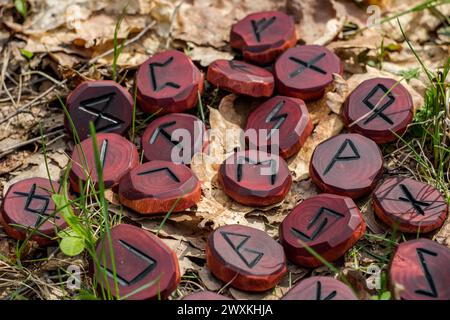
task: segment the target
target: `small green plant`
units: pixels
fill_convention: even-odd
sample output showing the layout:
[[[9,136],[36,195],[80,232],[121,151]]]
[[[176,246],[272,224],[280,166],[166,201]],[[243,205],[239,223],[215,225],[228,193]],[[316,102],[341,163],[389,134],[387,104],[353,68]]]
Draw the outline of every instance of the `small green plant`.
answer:
[[[26,0],[15,0],[14,3],[16,9],[25,20],[27,17],[28,12],[27,8],[27,4]]]
[[[29,60],[31,60],[34,56],[33,52],[31,52],[27,50],[23,49],[19,49],[22,55],[23,56]]]
[[[112,68],[112,76],[113,80],[117,82],[118,73],[117,70],[117,64],[119,57],[121,54],[123,50],[126,40],[125,38],[119,45],[118,35],[123,21],[126,15],[127,6],[125,6],[117,22],[115,27],[113,43],[114,45],[113,61]]]
[[[206,123],[204,110],[203,105],[202,98],[199,90],[198,93],[198,109],[200,116],[201,120],[205,123]]]
[[[415,116],[414,121],[409,130],[412,139],[408,140],[399,136],[400,141],[405,144],[412,154],[418,166],[418,173],[426,179],[436,185],[439,189],[445,193],[450,202],[450,197],[448,185],[450,181],[447,173],[447,169],[450,159],[450,149],[447,147],[449,140],[448,136],[449,128],[448,118],[449,120],[448,91],[449,85],[446,81],[450,71],[450,57],[445,62],[443,68],[434,74],[427,68],[422,60],[418,55],[405,33],[399,21],[397,22],[406,42],[414,54],[422,69],[428,79],[429,83],[425,96],[423,108],[418,111]],[[419,73],[417,71],[411,73]]]
[[[388,286],[387,276],[386,272],[382,272],[380,275],[380,281],[381,287],[378,291],[378,294],[371,297],[371,300],[391,300],[392,298],[391,292],[389,291]]]

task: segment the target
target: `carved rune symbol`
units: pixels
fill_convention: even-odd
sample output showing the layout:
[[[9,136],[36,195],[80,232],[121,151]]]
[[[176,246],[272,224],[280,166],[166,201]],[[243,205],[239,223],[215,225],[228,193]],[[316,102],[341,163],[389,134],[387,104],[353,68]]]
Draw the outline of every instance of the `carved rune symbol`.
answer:
[[[108,109],[115,95],[114,91],[113,93],[106,94],[98,97],[82,101],[80,103],[79,109],[91,115],[96,117],[94,121],[94,125],[97,132],[108,132],[119,129],[123,123],[123,121],[106,112]],[[98,125],[102,122],[107,122],[101,126]]]
[[[409,190],[403,183],[399,185],[405,197],[399,197],[399,200],[406,202],[411,203],[416,212],[422,215],[425,215],[425,212],[422,207],[427,207],[431,205],[431,203],[429,203],[415,199]]]
[[[128,280],[124,277],[120,275],[116,272],[116,278],[118,283],[123,286],[128,286],[133,285],[144,279],[147,275],[151,273],[156,266],[157,262],[152,258],[137,248],[126,242],[122,240],[117,240],[125,249],[143,260],[148,263],[148,266],[141,272],[132,279]],[[108,268],[105,268],[108,276],[114,279],[114,275],[113,271]]]
[[[150,77],[152,85],[153,90],[156,92],[160,91],[167,87],[171,87],[177,89],[181,87],[180,85],[174,82],[167,82],[161,85],[158,85],[155,68],[156,70],[157,66],[159,68],[163,68],[169,65],[173,62],[174,59],[175,58],[171,57],[162,63],[154,62],[149,64],[150,72]]]
[[[382,118],[384,121],[392,125],[395,123],[386,115],[382,112],[384,111],[395,102],[395,98],[389,90],[385,86],[381,84],[377,84],[371,91],[363,101],[366,106],[373,111],[373,114],[364,121],[364,125],[365,124],[369,123],[378,117]],[[372,103],[371,100],[376,94],[379,90],[383,91],[383,98],[387,96],[388,100],[383,106],[378,106],[381,100],[375,104]]]
[[[334,166],[336,162],[343,161],[350,161],[360,159],[360,155],[356,147],[353,142],[349,139],[346,139],[339,149],[326,168],[323,174],[326,175]],[[349,146],[353,154],[349,155],[344,155],[345,149],[346,151],[347,146]]]
[[[329,295],[322,299],[322,286],[320,281],[317,282],[316,295],[316,300],[331,300],[337,295],[337,291],[332,291]]]
[[[326,55],[326,53],[322,53],[308,61],[305,61],[295,57],[289,57],[290,60],[300,65],[296,70],[289,74],[289,78],[293,78],[299,75],[304,72],[308,68],[324,75],[328,74],[327,73],[327,72],[316,65],[316,63],[323,59]]]
[[[36,184],[33,184],[29,192],[30,193],[18,192],[14,192],[14,194],[25,197],[27,197],[24,209],[27,211],[32,213],[37,216],[35,224],[36,229],[37,228],[50,217],[53,215],[45,213],[47,212],[50,201],[50,196],[36,195]],[[43,205],[39,209],[35,209],[31,206],[34,200],[38,200],[43,201]],[[56,219],[59,219],[58,215],[53,217]]]
[[[269,26],[275,22],[276,18],[277,17],[272,17],[268,20],[265,18],[263,18],[257,21],[255,20],[251,20],[252,29],[258,43],[259,42],[261,41],[261,35]]]
[[[109,141],[106,139],[104,140],[103,140],[100,152],[100,162],[102,163],[102,167],[106,166],[105,165],[106,158],[108,145]]]
[[[269,132],[266,139],[270,139],[274,131],[280,128],[282,124],[286,121],[288,115],[287,113],[279,114],[278,114],[285,104],[285,100],[278,102],[274,108],[268,115],[265,120],[266,123],[277,121],[273,127]]]
[[[272,159],[264,161],[254,161],[254,160],[247,157],[239,157],[237,160],[238,165],[237,166],[237,173],[236,171],[238,183],[239,181],[240,183],[243,177],[243,164],[247,163],[258,166],[263,165],[269,163],[271,170],[270,180],[272,185],[275,183],[277,177],[277,173],[276,166],[277,165],[276,161]]]
[[[248,268],[252,268],[260,261],[264,254],[264,253],[258,251],[253,249],[244,248],[245,243],[250,239],[250,236],[236,233],[222,231],[221,234],[222,236]]]
[[[417,248],[416,250],[422,269],[424,273],[429,286],[429,291],[421,289],[416,290],[415,293],[435,298],[439,297],[438,296],[438,292],[436,288],[435,283],[432,276],[425,259],[424,254],[426,254],[437,258],[438,254],[432,251],[428,250],[424,248]]]
[[[163,168],[159,168],[153,169],[138,173],[138,175],[145,175],[152,174],[158,172],[162,172],[162,171],[166,172],[169,177],[176,182],[180,183],[180,180],[172,170],[168,167],[161,167]]]
[[[243,71],[241,72],[249,73],[248,66],[244,64],[242,64],[232,60],[231,59],[228,63],[231,69],[236,70]]]
[[[337,219],[343,218],[344,215],[340,213],[330,209],[323,207],[321,207],[314,217],[311,220],[306,229],[306,231],[310,231],[313,226],[318,225],[309,237],[307,234],[295,228],[291,228],[291,232],[297,237],[305,241],[312,241],[322,233],[329,222],[328,217],[324,217],[324,219],[319,222],[320,218],[325,215],[331,216]]]
[[[165,129],[169,127],[174,126],[176,123],[176,121],[172,121],[160,125],[153,133],[150,139],[149,143],[151,144],[155,143],[156,140],[159,134],[160,134],[175,146],[177,146],[180,142],[181,141],[172,140],[172,138],[171,134],[166,131]]]

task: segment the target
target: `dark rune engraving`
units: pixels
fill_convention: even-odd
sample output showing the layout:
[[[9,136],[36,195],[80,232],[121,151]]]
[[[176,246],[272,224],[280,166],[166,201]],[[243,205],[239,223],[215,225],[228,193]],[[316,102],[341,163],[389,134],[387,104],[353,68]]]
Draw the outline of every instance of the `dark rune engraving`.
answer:
[[[245,243],[250,239],[250,236],[236,233],[222,231],[221,234],[226,241],[231,247],[239,257],[246,265],[248,268],[252,268],[260,261],[264,254],[264,253],[258,251],[253,249],[244,248]],[[240,242],[236,243],[232,238]],[[252,258],[248,257],[249,253]]]
[[[153,271],[156,266],[157,262],[152,258],[140,250],[128,243],[122,240],[117,241],[127,250],[136,256],[147,262],[148,266],[141,272],[132,279],[130,280],[125,279],[124,277],[116,273],[116,278],[118,283],[123,286],[128,286],[133,285],[137,283],[143,279],[149,274]],[[108,276],[114,279],[114,275],[113,271],[108,268],[105,268]]]
[[[51,217],[54,215],[49,214],[45,213],[48,209],[50,201],[50,196],[36,195],[36,184],[33,184],[29,192],[30,193],[18,192],[14,192],[14,194],[25,197],[27,197],[24,208],[27,211],[32,213],[36,215],[37,217],[35,224],[36,229],[37,228]],[[31,207],[33,200],[39,200],[44,202],[40,209],[35,209]],[[58,216],[54,216],[55,220],[60,218]]]
[[[307,234],[295,228],[291,228],[291,232],[297,237],[305,241],[312,241],[321,234],[324,230],[328,223],[328,217],[324,217],[324,219],[319,222],[320,218],[324,215],[328,215],[333,217],[337,219],[343,218],[344,215],[331,209],[325,208],[326,207],[321,207],[314,217],[311,220],[306,229],[306,231],[310,231],[313,226],[318,225],[309,237]]]
[[[399,185],[405,197],[399,197],[399,200],[406,202],[411,203],[416,212],[422,215],[425,215],[425,212],[422,207],[427,207],[431,205],[431,203],[429,203],[415,199],[409,190],[404,184]]]
[[[96,117],[94,121],[94,125],[97,132],[108,132],[119,129],[123,123],[123,121],[106,112],[108,109],[116,93],[110,93],[98,97],[82,101],[80,103],[79,109],[91,115]],[[100,121],[106,121],[105,125],[99,127]]]
[[[150,77],[152,85],[153,90],[156,92],[160,91],[167,87],[171,87],[177,89],[181,87],[180,85],[174,82],[167,82],[162,85],[159,86],[157,80],[155,69],[158,67],[159,68],[163,68],[169,65],[173,62],[174,59],[175,58],[171,57],[162,63],[155,62],[149,64],[150,70]]]
[[[252,29],[257,41],[257,42],[261,42],[261,35],[269,26],[275,22],[276,18],[277,17],[272,17],[269,19],[263,18],[257,21],[255,20],[251,20]]]
[[[317,282],[316,296],[316,300],[320,301],[321,300],[332,300],[337,294],[337,292],[335,290],[330,293],[329,295],[322,299],[322,286],[320,281]]]
[[[373,111],[373,114],[364,121],[364,124],[368,124],[376,118],[379,117],[383,119],[386,122],[392,125],[395,123],[386,115],[382,112],[384,111],[395,102],[395,98],[389,90],[385,86],[381,84],[377,84],[371,91],[363,101],[366,106]],[[380,90],[384,91],[383,98],[387,96],[388,100],[382,107],[378,106],[381,100],[375,104],[372,103],[371,100],[376,94]]]
[[[301,66],[289,74],[289,78],[293,78],[299,75],[304,72],[308,68],[324,75],[328,74],[327,73],[326,71],[317,66],[316,67],[316,63],[323,59],[326,55],[326,53],[322,53],[308,61],[305,61],[295,57],[290,57],[288,58]]]
[[[105,165],[107,150],[109,141],[106,139],[104,140],[103,140],[100,152],[100,162],[102,163],[102,167],[106,166]]]
[[[160,134],[175,146],[177,146],[180,142],[181,141],[172,140],[172,138],[171,134],[166,131],[165,129],[169,127],[174,126],[176,123],[176,121],[172,121],[160,125],[153,133],[150,139],[149,143],[151,144],[155,143],[156,140],[159,134]]]
[[[432,251],[428,250],[424,248],[417,248],[416,251],[423,271],[425,275],[425,277],[428,283],[429,287],[430,290],[426,290],[420,289],[416,290],[415,293],[435,298],[439,297],[438,296],[438,292],[436,288],[434,280],[429,269],[426,261],[424,255],[425,254],[435,257],[439,256],[438,255],[438,254]]]
[[[238,70],[247,73],[249,73],[249,70],[247,65],[236,62],[237,61],[230,60],[229,63],[230,68],[234,70]]]
[[[180,181],[180,180],[170,168],[166,167],[161,167],[163,168],[159,168],[153,169],[138,173],[139,176],[151,174],[158,172],[162,172],[163,171],[167,173],[169,177],[173,179],[174,181],[179,183]]]
[[[323,174],[326,175],[334,166],[336,162],[343,161],[351,161],[355,160],[360,159],[360,155],[356,147],[352,141],[348,139],[346,139],[337,152],[326,168]],[[353,155],[347,156],[342,156],[343,153],[347,147],[348,145],[351,149],[353,153]]]
[[[247,157],[239,157],[237,160],[238,165],[237,166],[237,173],[236,171],[238,183],[239,181],[240,183],[243,177],[243,164],[247,163],[258,166],[263,165],[269,163],[271,171],[270,179],[272,186],[275,182],[277,177],[277,162],[273,159],[268,160],[264,161],[254,161],[254,160]]]
[[[268,115],[265,120],[266,123],[277,121],[274,126],[269,132],[266,139],[270,139],[275,129],[277,131],[286,120],[288,115],[287,113],[279,114],[278,114],[285,104],[285,100],[278,102],[274,108]]]

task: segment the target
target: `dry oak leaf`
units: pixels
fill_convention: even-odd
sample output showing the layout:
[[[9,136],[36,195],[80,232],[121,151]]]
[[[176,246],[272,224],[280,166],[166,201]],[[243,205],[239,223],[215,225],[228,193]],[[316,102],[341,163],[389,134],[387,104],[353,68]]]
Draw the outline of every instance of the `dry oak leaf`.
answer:
[[[242,128],[238,125],[226,120],[218,109],[209,108],[210,113],[210,117],[209,119],[211,128],[210,133],[209,155],[214,159],[215,163],[221,164],[226,159],[228,155],[232,154],[236,148],[241,149],[243,145],[243,141]]]
[[[350,1],[320,0],[322,1],[312,0],[286,0],[286,6],[287,12],[293,16],[296,22],[298,37],[308,44],[315,44],[324,45],[332,41],[342,30],[346,21],[349,20],[358,24],[363,25],[367,19],[367,13]]]
[[[248,111],[238,111],[242,109],[233,107],[238,98],[235,94],[224,97],[218,110],[210,107],[210,123],[211,127],[210,134],[209,152],[195,154],[191,162],[191,168],[202,183],[203,196],[196,209],[195,214],[203,219],[200,225],[203,228],[210,224],[213,230],[223,225],[237,223],[247,225],[257,225],[264,230],[264,223],[261,221],[253,221],[245,216],[256,210],[266,211],[282,205],[283,202],[266,207],[257,209],[239,204],[226,195],[219,183],[217,177],[217,173],[223,161],[237,149],[242,149],[243,143],[241,125],[245,123]],[[224,119],[226,114],[231,121]],[[250,106],[243,106],[247,110]]]
[[[313,152],[317,146],[319,144],[325,140],[339,134],[343,128],[343,122],[340,116],[333,114],[329,114],[326,118],[321,121],[315,128],[313,133],[306,141],[299,153],[290,159],[288,161],[289,168],[293,175],[293,180],[298,181],[307,179],[309,176],[309,165],[311,158]]]
[[[445,17],[450,16],[450,4],[447,2],[435,7],[436,10],[422,10],[401,16],[398,18],[405,33],[411,41],[419,43],[424,43],[429,41],[431,36],[442,23],[445,22]],[[390,38],[403,43],[404,38],[398,24],[397,19],[395,19],[386,23],[382,24],[383,31],[390,36]],[[393,11],[388,13],[387,16],[392,16],[396,13],[403,12],[411,9],[412,5],[417,5],[418,1],[402,1],[400,5],[396,7]]]
[[[78,46],[88,48],[102,45],[109,41],[113,40],[117,21],[116,17],[103,14],[99,14],[90,17],[88,20],[80,21],[75,22],[73,26],[76,34],[75,39],[72,41]],[[131,33],[136,33],[143,29],[150,21],[149,17],[141,16],[126,16],[122,22],[118,34],[118,39],[124,39]]]
[[[229,39],[229,35],[232,24],[243,18],[248,14],[253,12],[262,11],[283,9],[285,0],[229,0],[225,1],[221,0],[194,0],[187,2],[187,1],[182,4],[177,15],[172,34],[173,38],[193,43],[198,46],[221,48],[225,46]]]
[[[221,226],[231,224],[238,224],[247,225],[249,224],[245,216],[242,212],[234,212],[228,209],[218,202],[213,199],[208,198],[203,196],[201,200],[197,205],[197,208],[195,214],[203,219],[199,226],[202,228],[209,226],[213,229],[217,229]]]
[[[339,109],[340,100],[335,100],[336,96],[336,93],[341,92],[345,86],[345,81],[340,76],[335,75],[333,84],[328,90],[323,98],[307,104],[308,110],[313,123],[316,126],[311,136],[305,142],[298,154],[287,160],[288,162],[289,168],[293,174],[293,181],[300,181],[309,178],[309,165],[312,154],[316,146],[323,141],[339,133],[343,127],[343,123],[339,115],[335,114],[330,114],[331,110]]]
[[[191,45],[192,49],[189,53],[190,58],[194,61],[198,61],[202,67],[206,67],[215,60],[222,59],[230,60],[234,58],[234,54],[226,51],[220,51],[212,47],[206,47]]]

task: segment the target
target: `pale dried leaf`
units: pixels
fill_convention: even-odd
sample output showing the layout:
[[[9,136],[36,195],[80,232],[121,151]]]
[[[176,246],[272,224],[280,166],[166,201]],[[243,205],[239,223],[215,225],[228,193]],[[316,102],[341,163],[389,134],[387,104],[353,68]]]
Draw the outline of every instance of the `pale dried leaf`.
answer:
[[[339,116],[335,114],[330,114],[316,126],[313,133],[306,141],[299,153],[288,161],[289,168],[293,174],[293,180],[298,181],[307,179],[309,176],[309,165],[312,154],[318,144],[329,138],[330,138],[340,133],[343,128],[343,122]]]
[[[229,35],[232,24],[245,17],[247,14],[259,11],[274,10],[284,7],[284,0],[232,0],[228,1],[218,0],[195,0],[188,2],[184,2],[180,9],[173,29],[172,36],[177,39],[193,43],[198,46],[220,48],[225,46],[229,39]]]
[[[208,47],[194,46],[190,52],[189,50],[189,55],[193,61],[199,61],[201,66],[206,67],[211,63],[216,60],[220,59],[231,60],[234,58],[234,54],[228,52],[220,51],[212,47]]]
[[[217,291],[223,286],[222,282],[212,275],[208,268],[202,267],[198,269],[198,275],[202,282],[209,291]]]

